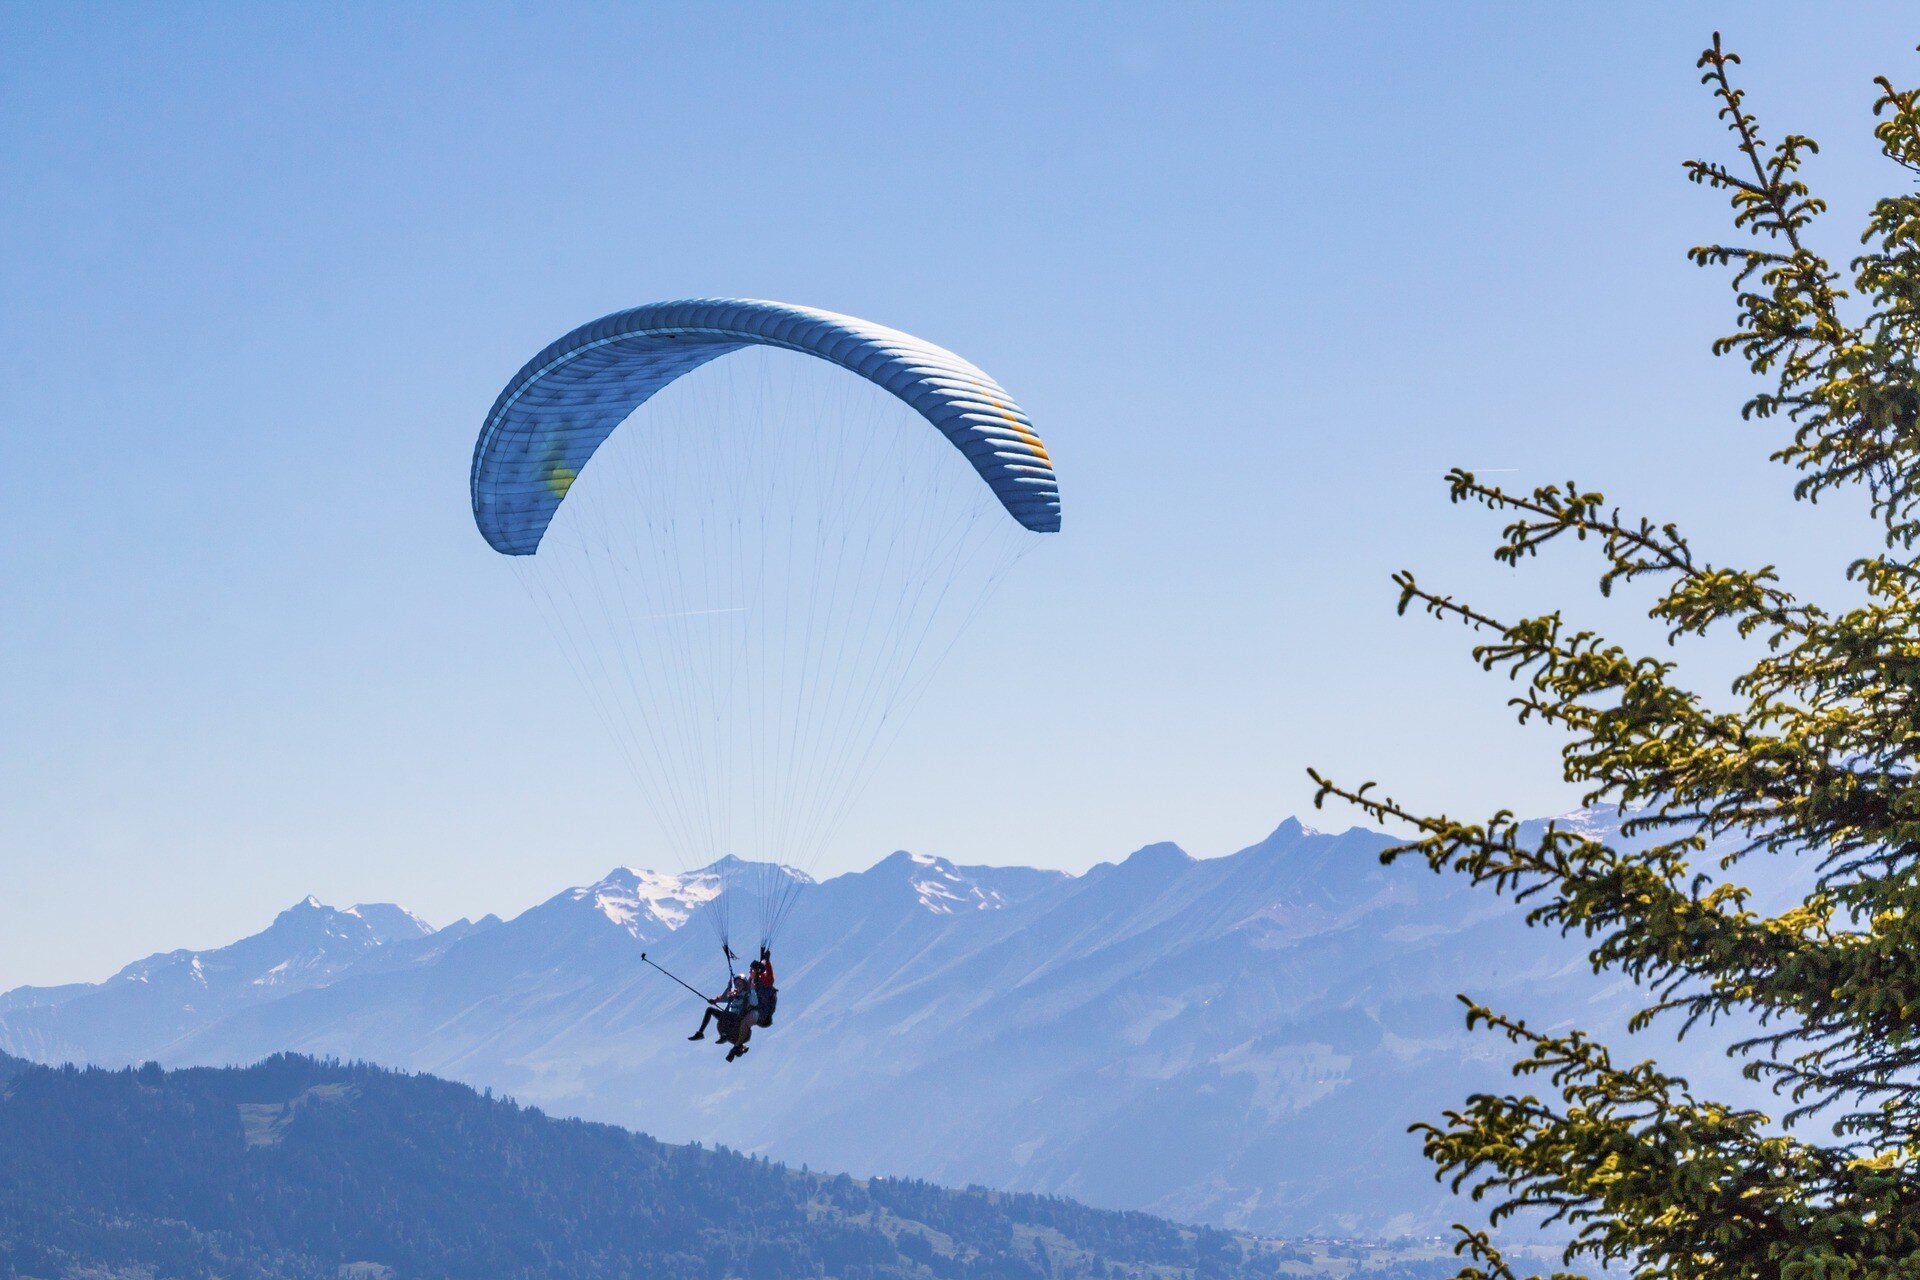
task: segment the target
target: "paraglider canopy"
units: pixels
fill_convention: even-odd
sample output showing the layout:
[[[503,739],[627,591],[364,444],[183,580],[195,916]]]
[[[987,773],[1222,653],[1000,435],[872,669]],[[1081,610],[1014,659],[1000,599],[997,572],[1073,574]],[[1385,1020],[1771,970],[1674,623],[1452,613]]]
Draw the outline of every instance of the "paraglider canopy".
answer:
[[[575,479],[614,429],[663,387],[710,361],[750,345],[782,348],[818,357],[865,377],[913,408],[963,453],[1015,520],[1036,533],[1060,528],[1058,488],[1049,453],[1012,397],[983,371],[949,351],[895,330],[832,312],[759,300],[689,300],[651,304],[612,314],[574,330],[535,355],[505,387],[489,413],[475,449],[471,480],[473,509],[478,528],[495,549],[510,555],[532,555]]]

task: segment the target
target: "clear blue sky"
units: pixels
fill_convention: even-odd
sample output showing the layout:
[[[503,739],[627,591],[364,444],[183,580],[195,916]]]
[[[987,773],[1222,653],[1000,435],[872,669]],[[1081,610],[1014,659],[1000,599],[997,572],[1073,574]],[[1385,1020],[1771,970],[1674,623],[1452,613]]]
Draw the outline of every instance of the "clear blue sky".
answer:
[[[1078,869],[1163,837],[1206,855],[1248,843],[1309,802],[1308,763],[1464,812],[1566,808],[1549,737],[1515,728],[1457,632],[1394,617],[1387,573],[1406,563],[1503,608],[1587,598],[1590,563],[1568,555],[1515,580],[1484,562],[1496,522],[1449,506],[1436,477],[1458,462],[1525,484],[1573,476],[1690,529],[1706,555],[1737,545],[1824,586],[1852,551],[1848,507],[1793,508],[1760,429],[1737,421],[1743,377],[1705,352],[1730,310],[1721,280],[1683,264],[1687,245],[1723,234],[1723,206],[1681,180],[1681,158],[1725,145],[1691,64],[1713,26],[1725,26],[1769,132],[1810,131],[1828,144],[1811,174],[1837,204],[1829,245],[1844,257],[1866,199],[1902,179],[1872,153],[1870,75],[1920,76],[1899,6],[1227,5],[83,6],[0,7],[0,494],[9,516],[0,567],[0,986],[96,977],[153,948],[224,943],[298,898],[401,901],[434,920],[514,909],[648,855],[632,786],[585,703],[524,677],[551,645],[517,583],[471,528],[464,482],[474,432],[501,383],[536,348],[581,321],[636,302],[688,295],[772,296],[872,317],[957,349],[999,376],[1039,422],[1063,474],[1067,530],[1023,569],[939,680],[822,872],[865,865],[893,848]],[[998,784],[988,809],[955,779],[988,769]]]

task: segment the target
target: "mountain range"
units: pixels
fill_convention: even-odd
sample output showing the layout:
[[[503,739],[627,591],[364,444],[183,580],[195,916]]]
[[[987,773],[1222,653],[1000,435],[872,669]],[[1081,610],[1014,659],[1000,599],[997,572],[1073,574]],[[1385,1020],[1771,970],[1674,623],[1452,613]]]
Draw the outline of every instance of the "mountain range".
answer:
[[[1516,910],[1452,877],[1378,859],[1393,838],[1373,831],[1317,832],[1290,818],[1264,840],[1229,856],[1199,860],[1164,842],[1076,875],[896,853],[867,870],[813,883],[790,871],[729,861],[685,875],[622,868],[506,920],[461,921],[438,931],[396,906],[296,904],[260,933],[215,951],[173,951],[134,963],[104,983],[18,989],[0,996],[0,1049],[46,1063],[213,1065],[250,1063],[282,1051],[375,1062],[492,1088],[553,1112],[639,1128],[670,1142],[702,1141],[832,1170],[1063,1195],[1095,1205],[1278,1235],[1431,1233],[1461,1216],[1405,1128],[1506,1079],[1504,1046],[1464,1031],[1457,991],[1547,1025],[1617,1030],[1639,1001],[1633,988],[1594,977],[1577,945],[1527,928]],[[730,1067],[710,1046],[685,1043],[701,1006],[641,956],[710,990],[725,982],[716,918],[753,919],[746,884],[789,889],[795,901],[776,945],[780,1015]],[[1723,1058],[1695,1049],[1690,1064],[1712,1080],[1733,1076]]]

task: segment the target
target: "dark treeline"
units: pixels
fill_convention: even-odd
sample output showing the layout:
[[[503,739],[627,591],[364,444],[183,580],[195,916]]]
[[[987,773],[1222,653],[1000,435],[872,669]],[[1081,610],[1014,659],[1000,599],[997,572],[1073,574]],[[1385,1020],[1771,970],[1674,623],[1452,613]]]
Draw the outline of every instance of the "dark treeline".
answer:
[[[93,1272],[189,1277],[398,1277],[648,1277],[658,1280],[927,1277],[979,1280],[1144,1276],[1243,1277],[1280,1275],[1289,1252],[1142,1214],[1096,1211],[1063,1199],[804,1173],[725,1150],[670,1146],[610,1126],[558,1119],[436,1078],[282,1054],[248,1069],[120,1070],[0,1066],[0,1275],[51,1278]]]

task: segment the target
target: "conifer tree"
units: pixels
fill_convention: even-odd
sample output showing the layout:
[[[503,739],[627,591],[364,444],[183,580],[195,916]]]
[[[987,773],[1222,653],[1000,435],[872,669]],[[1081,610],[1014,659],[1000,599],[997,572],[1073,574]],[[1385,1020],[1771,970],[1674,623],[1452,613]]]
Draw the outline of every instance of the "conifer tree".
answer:
[[[1667,649],[1640,654],[1550,612],[1507,620],[1398,573],[1401,606],[1475,628],[1477,663],[1515,681],[1517,716],[1558,731],[1564,775],[1593,806],[1618,806],[1635,844],[1564,825],[1522,829],[1509,811],[1478,822],[1437,814],[1314,774],[1320,803],[1338,797],[1414,833],[1386,859],[1415,858],[1525,904],[1532,924],[1583,938],[1594,969],[1632,977],[1648,995],[1634,1026],[1686,1031],[1721,1019],[1755,1029],[1734,1047],[1749,1078],[1772,1086],[1769,1114],[1703,1097],[1655,1062],[1627,1061],[1586,1033],[1551,1034],[1465,997],[1468,1025],[1505,1038],[1516,1050],[1513,1092],[1478,1095],[1418,1131],[1439,1176],[1486,1206],[1484,1224],[1460,1227],[1464,1277],[1515,1278],[1490,1231],[1517,1214],[1557,1223],[1571,1235],[1563,1263],[1646,1277],[1807,1280],[1920,1275],[1920,586],[1920,194],[1920,97],[1878,79],[1873,133],[1901,191],[1874,203],[1857,253],[1840,268],[1817,248],[1825,206],[1802,178],[1816,143],[1795,133],[1768,143],[1733,77],[1739,60],[1715,36],[1698,65],[1731,139],[1725,158],[1687,162],[1686,177],[1731,201],[1733,238],[1691,250],[1693,263],[1730,272],[1738,322],[1713,350],[1745,361],[1761,385],[1743,409],[1794,473],[1797,500],[1858,496],[1862,552],[1848,569],[1858,598],[1824,606],[1790,591],[1772,567],[1707,557],[1669,523],[1627,513],[1573,483],[1514,493],[1459,470],[1447,476],[1452,498],[1508,517],[1495,557],[1516,567],[1572,541],[1598,553],[1598,591],[1649,586]],[[1714,632],[1750,654],[1730,693],[1711,704],[1682,682],[1678,649]],[[1811,860],[1813,888],[1790,911],[1762,913],[1740,882],[1742,862],[1765,855]]]

